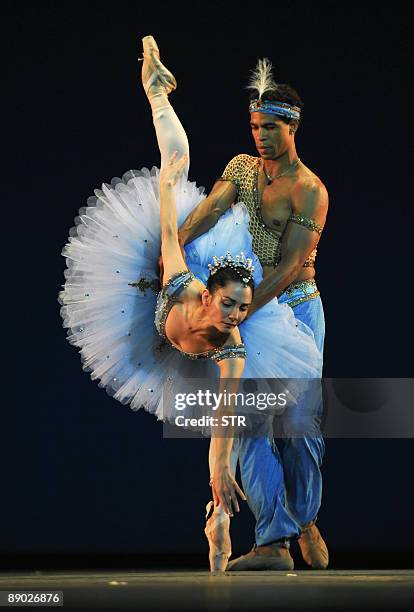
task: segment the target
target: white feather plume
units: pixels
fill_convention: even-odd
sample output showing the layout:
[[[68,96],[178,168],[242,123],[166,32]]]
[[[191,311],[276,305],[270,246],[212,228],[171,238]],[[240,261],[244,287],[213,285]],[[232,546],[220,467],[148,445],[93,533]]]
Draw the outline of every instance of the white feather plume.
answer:
[[[272,90],[277,90],[277,86],[272,73],[273,68],[272,64],[268,58],[258,59],[256,67],[252,72],[251,77],[246,89],[250,89],[257,90],[260,99],[265,92]]]

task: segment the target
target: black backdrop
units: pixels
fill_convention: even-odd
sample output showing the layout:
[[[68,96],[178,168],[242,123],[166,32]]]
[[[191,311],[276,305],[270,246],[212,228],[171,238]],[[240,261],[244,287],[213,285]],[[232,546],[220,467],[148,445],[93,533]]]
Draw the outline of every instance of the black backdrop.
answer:
[[[377,6],[374,13],[365,8],[285,2],[279,11],[266,3],[256,7],[209,2],[203,10],[178,9],[162,3],[143,9],[132,3],[58,4],[46,2],[29,6],[9,5],[3,31],[7,62],[2,72],[6,85],[3,209],[7,214],[2,235],[5,252],[4,282],[3,353],[9,367],[3,386],[3,493],[0,551],[4,566],[30,555],[111,554],[205,554],[207,546],[203,533],[203,506],[208,500],[207,441],[162,440],[162,428],[149,413],[133,412],[109,397],[82,370],[77,350],[66,342],[57,301],[65,265],[60,253],[78,210],[97,186],[131,168],[157,165],[159,160],[149,107],[142,89],[136,58],[141,51],[140,37],[151,33],[156,37],[166,64],[175,72],[179,86],[171,99],[189,135],[191,150],[190,178],[209,190],[229,159],[240,152],[255,154],[248,124],[246,81],[259,56],[273,59],[277,81],[294,85],[306,104],[297,140],[298,154],[324,181],[330,196],[330,213],[318,254],[318,279],[327,318],[325,376],[408,377],[412,373],[408,254],[412,227],[408,149],[411,93],[408,80],[408,17]],[[347,557],[357,563],[363,550],[372,565],[405,559],[414,542],[412,528],[412,440],[327,440],[320,526],[339,564]],[[253,542],[252,521],[247,507],[233,522],[233,548],[244,552]]]

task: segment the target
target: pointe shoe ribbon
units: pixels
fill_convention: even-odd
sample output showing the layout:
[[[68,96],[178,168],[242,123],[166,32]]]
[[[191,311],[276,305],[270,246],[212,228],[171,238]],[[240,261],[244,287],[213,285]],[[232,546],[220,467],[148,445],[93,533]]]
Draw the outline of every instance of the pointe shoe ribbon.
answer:
[[[157,74],[162,84],[166,90],[166,93],[169,94],[177,88],[177,83],[175,78],[173,74],[164,66],[160,60],[156,55],[153,50],[151,53],[151,59],[157,71]]]
[[[147,96],[149,96],[149,92],[150,88],[154,85],[160,85],[160,81],[159,76],[157,72],[153,72],[149,78],[144,82],[143,83],[144,90]]]

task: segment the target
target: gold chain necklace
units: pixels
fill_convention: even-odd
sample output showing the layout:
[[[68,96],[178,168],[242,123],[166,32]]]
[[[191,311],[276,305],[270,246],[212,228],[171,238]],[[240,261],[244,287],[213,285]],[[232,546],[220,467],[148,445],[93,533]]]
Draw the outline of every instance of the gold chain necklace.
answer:
[[[265,166],[263,159],[261,160],[263,172],[264,172],[267,181],[267,185],[271,184],[273,180],[275,180],[283,176],[293,169],[298,165],[301,160],[298,158],[295,162],[288,167],[285,171],[273,177],[269,176],[266,171]]]

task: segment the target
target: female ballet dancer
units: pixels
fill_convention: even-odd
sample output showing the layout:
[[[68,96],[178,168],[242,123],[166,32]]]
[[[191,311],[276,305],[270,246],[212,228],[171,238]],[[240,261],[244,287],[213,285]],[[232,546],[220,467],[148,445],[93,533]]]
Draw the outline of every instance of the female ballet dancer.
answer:
[[[177,227],[203,197],[203,190],[188,182],[189,154],[187,137],[168,99],[168,94],[177,87],[175,79],[160,61],[158,46],[152,36],[143,37],[142,82],[150,104],[161,157],[161,169],[129,171],[122,178],[103,185],[80,211],[68,242],[62,252],[66,259],[65,283],[59,297],[64,327],[68,328],[68,342],[79,347],[84,369],[114,398],[136,410],[143,407],[165,421],[174,421],[177,414],[172,404],[163,401],[162,390],[188,378],[232,379],[249,378],[313,378],[318,376],[320,356],[309,329],[295,320],[290,308],[273,300],[245,321],[254,286],[262,279],[261,266],[251,248],[251,236],[248,230],[248,212],[241,202],[221,216],[216,226],[187,246],[185,262],[179,245]],[[239,510],[237,495],[246,498],[234,478],[237,458],[231,437],[214,436],[213,430],[209,458],[213,501],[206,506],[208,519],[205,530],[210,546],[210,570],[224,571],[231,553],[229,530],[230,515]],[[158,293],[156,268],[161,249],[164,265],[162,288]]]

